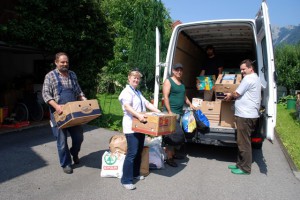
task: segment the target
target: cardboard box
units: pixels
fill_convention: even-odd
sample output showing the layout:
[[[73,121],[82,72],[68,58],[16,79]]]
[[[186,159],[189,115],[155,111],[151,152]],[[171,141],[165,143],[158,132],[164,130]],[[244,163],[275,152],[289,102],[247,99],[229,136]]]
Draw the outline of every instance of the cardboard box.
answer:
[[[174,114],[160,113],[152,112],[148,112],[144,114],[147,116],[147,123],[141,123],[137,118],[133,118],[132,126],[132,130],[136,132],[147,134],[154,136],[165,135],[170,134],[175,132],[176,128],[176,115]]]
[[[212,115],[212,114],[216,115],[220,115],[221,107],[221,101],[203,101],[201,105],[202,106],[197,107],[197,109],[201,109],[201,111],[206,115],[210,115],[208,114]]]
[[[242,75],[240,74],[220,74],[217,79],[215,85],[215,90],[217,99],[223,99],[224,97],[224,93],[230,93],[235,91],[239,85],[242,79]]]
[[[219,124],[220,120],[221,106],[221,101],[203,101],[201,105],[202,106],[198,106],[197,109],[200,109],[202,112],[207,118],[210,122],[212,124]]]
[[[77,125],[85,124],[101,115],[101,111],[99,107],[98,102],[97,100],[87,100],[85,101],[80,101],[70,102],[64,105],[63,108],[63,113],[59,116],[55,111],[54,114],[55,120],[59,128],[65,128]]]
[[[208,76],[201,76],[197,77],[196,82],[197,91],[198,90],[212,90],[215,84],[215,80],[216,81],[215,75],[210,75]]]
[[[236,124],[234,112],[235,112],[234,101],[222,101],[221,108],[221,121],[220,125],[224,127],[227,127],[236,128]]]
[[[192,105],[196,107],[201,106],[201,105],[203,101],[203,99],[197,98],[192,98]]]

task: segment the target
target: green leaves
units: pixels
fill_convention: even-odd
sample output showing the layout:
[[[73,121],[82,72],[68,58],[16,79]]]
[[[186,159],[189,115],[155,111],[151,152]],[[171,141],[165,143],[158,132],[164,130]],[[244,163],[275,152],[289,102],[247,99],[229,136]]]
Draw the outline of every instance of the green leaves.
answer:
[[[163,42],[162,48],[166,53],[166,49],[171,30],[171,20],[161,1],[155,0],[104,0],[101,5],[103,12],[114,28],[115,32],[114,43],[115,41],[114,52],[114,58],[109,61],[103,73],[105,72],[105,77],[102,76],[99,82],[98,91],[102,93],[107,92],[113,93],[117,91],[119,86],[117,86],[115,80],[124,87],[127,81],[127,74],[130,69],[137,66],[143,73],[143,77],[141,86],[145,88],[145,86],[149,87],[149,90],[153,90],[154,85],[155,59],[155,27],[158,26],[162,34]],[[169,31],[165,31],[165,29],[169,29]]]
[[[286,45],[278,46],[275,50],[275,56],[276,60],[275,61],[276,69],[278,76],[278,85],[285,86],[287,89],[289,93],[295,90],[296,89],[300,89],[300,81],[299,83],[300,77],[300,43],[296,44],[298,45]]]

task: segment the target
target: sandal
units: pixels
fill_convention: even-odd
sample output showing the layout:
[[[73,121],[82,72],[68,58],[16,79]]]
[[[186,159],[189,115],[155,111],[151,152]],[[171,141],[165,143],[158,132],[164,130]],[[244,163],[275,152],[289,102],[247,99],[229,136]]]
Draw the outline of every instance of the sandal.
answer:
[[[173,167],[178,167],[177,163],[171,158],[172,159],[167,159],[166,162],[167,164]]]
[[[172,157],[175,159],[181,160],[185,159],[185,156],[178,154],[176,154]]]

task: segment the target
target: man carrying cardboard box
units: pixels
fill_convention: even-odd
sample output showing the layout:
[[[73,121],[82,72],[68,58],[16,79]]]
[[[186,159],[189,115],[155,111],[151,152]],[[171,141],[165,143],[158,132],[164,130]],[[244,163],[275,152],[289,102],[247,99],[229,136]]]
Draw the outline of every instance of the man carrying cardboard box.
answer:
[[[66,128],[59,129],[55,121],[53,113],[56,111],[58,114],[62,114],[63,111],[62,106],[69,102],[80,100],[86,100],[85,96],[80,87],[78,83],[76,74],[72,71],[69,70],[69,59],[66,53],[61,52],[56,54],[54,62],[55,62],[56,68],[48,73],[45,77],[43,87],[42,93],[44,101],[49,105],[50,111],[50,124],[52,128],[53,135],[54,135],[57,141],[57,146],[60,164],[63,169],[65,173],[69,174],[73,173],[71,155],[73,156],[74,164],[79,164],[79,159],[78,154],[80,150],[83,139],[83,130],[81,126],[74,126]],[[69,149],[67,141],[67,134],[69,133],[72,139],[72,147]]]
[[[232,93],[225,93],[226,97],[224,99],[228,101],[232,100],[233,98],[236,99],[235,104],[235,111],[237,130],[237,136],[238,154],[237,161],[236,165],[229,165],[228,167],[233,174],[250,174],[251,172],[252,157],[251,138],[251,133],[255,130],[258,118],[259,118],[259,113],[261,98],[261,82],[257,74],[255,73],[252,60],[247,59],[242,61],[240,67],[241,72],[244,78],[242,79],[241,83],[236,90]]]

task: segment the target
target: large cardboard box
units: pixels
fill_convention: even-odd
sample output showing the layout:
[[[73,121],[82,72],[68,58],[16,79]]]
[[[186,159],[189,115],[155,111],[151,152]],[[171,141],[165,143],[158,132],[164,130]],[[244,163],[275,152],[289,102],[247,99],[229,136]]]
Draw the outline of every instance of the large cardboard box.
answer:
[[[224,93],[230,93],[235,91],[240,84],[240,83],[242,79],[242,75],[240,74],[220,74],[217,79],[215,85],[216,98],[219,99],[223,99],[224,97]]]
[[[221,107],[221,101],[203,101],[200,106],[196,107],[201,110],[205,115],[220,115]]]
[[[59,128],[65,128],[77,125],[85,124],[101,115],[101,111],[97,100],[88,100],[84,101],[80,101],[70,102],[64,105],[63,108],[63,113],[59,115],[55,112],[54,113],[54,117],[57,124]]]
[[[137,118],[133,118],[132,127],[133,131],[142,133],[147,134],[154,136],[165,135],[170,134],[175,132],[176,128],[176,115],[174,114],[160,113],[152,112],[148,112],[144,114],[147,116],[147,122],[145,123],[141,123]]]
[[[207,76],[200,76],[196,78],[196,84],[197,90],[212,90],[215,84],[216,79],[215,76],[216,75],[211,75]]]
[[[234,105],[235,101],[222,101],[221,108],[221,121],[220,125],[224,127],[227,127],[236,128],[236,124],[234,112],[235,112],[235,107]]]
[[[201,105],[197,107],[196,108],[196,109],[200,109],[205,116],[207,117],[211,124],[219,124],[220,120],[221,106],[221,102],[223,101],[202,101]]]

